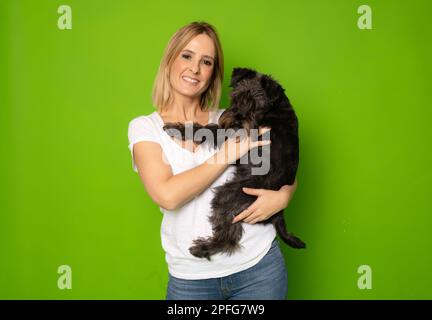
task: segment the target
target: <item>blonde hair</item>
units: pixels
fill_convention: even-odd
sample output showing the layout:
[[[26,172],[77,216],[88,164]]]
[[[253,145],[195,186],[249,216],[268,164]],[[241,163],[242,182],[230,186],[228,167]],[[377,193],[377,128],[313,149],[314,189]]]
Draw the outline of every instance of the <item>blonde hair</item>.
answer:
[[[193,22],[178,30],[172,37],[165,49],[153,87],[153,91],[152,100],[158,111],[160,111],[168,105],[173,102],[172,88],[169,80],[171,67],[176,58],[187,44],[196,36],[202,34],[207,34],[213,41],[215,48],[214,66],[211,78],[208,87],[201,95],[200,106],[203,111],[217,109],[220,101],[222,86],[224,65],[223,64],[223,52],[216,29],[210,24],[203,22]]]

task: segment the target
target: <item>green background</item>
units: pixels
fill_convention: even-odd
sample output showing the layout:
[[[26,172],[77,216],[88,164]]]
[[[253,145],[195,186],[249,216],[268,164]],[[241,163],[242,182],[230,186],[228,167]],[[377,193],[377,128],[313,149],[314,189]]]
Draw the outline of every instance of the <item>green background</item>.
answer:
[[[153,112],[151,89],[163,50],[172,34],[183,25],[196,20],[208,21],[218,28],[225,55],[225,78],[221,108],[228,105],[228,83],[233,66],[247,66],[272,75],[285,87],[299,117],[301,149],[297,191],[285,214],[289,228],[308,243],[307,251],[295,251],[282,244],[288,271],[290,299],[432,299],[431,200],[432,175],[431,128],[431,1],[364,1],[344,0],[318,1],[83,1],[4,1],[0,1],[0,111],[1,130],[0,251],[0,299],[165,299],[167,268],[160,242],[160,226],[162,215],[147,195],[138,175],[132,170],[127,138],[128,123],[133,118]],[[66,3],[72,7],[73,30],[59,30],[57,7]],[[362,3],[372,7],[373,30],[359,30],[357,9]],[[72,290],[59,290],[57,268],[64,263],[72,267]],[[372,290],[359,290],[357,268],[364,263],[372,268]]]

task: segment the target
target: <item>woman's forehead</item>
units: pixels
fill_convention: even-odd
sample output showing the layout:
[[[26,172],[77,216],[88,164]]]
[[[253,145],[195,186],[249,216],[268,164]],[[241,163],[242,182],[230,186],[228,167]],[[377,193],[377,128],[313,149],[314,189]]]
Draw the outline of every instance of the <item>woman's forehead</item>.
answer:
[[[215,49],[213,41],[208,35],[204,34],[200,34],[191,39],[191,41],[185,46],[183,50],[186,50],[194,54],[198,54],[200,56],[207,56],[211,58],[215,58]]]

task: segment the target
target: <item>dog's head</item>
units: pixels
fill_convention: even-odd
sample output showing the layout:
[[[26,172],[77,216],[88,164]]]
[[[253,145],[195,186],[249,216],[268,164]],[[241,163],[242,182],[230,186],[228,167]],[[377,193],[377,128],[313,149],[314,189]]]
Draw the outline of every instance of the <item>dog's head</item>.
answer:
[[[234,68],[231,79],[230,87],[232,87],[231,98],[231,105],[223,114],[219,122],[221,126],[225,128],[233,127],[240,127],[255,128],[259,122],[268,111],[279,104],[279,100],[284,97],[284,90],[279,83],[267,75],[261,74],[254,70],[246,68]]]

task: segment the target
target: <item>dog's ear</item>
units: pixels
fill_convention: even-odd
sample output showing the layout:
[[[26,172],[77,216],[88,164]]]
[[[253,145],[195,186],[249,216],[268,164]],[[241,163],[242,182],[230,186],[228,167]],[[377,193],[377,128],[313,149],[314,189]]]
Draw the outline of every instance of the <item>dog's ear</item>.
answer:
[[[281,95],[285,95],[284,94],[285,89],[275,80],[269,75],[263,75],[261,78],[261,85],[265,91],[268,97],[270,97],[273,99],[278,99]]]
[[[256,76],[257,72],[254,70],[246,68],[234,68],[232,73],[230,87],[235,87],[236,84],[242,80],[248,78],[252,78]]]

